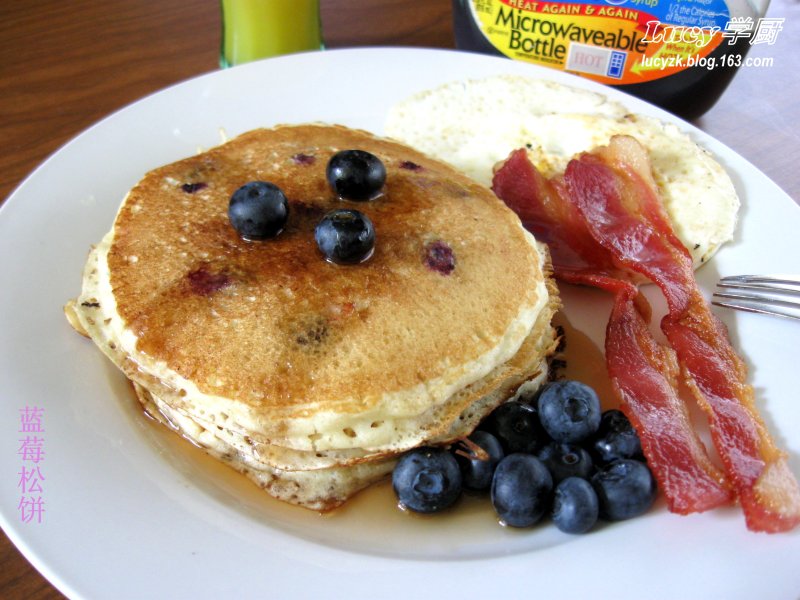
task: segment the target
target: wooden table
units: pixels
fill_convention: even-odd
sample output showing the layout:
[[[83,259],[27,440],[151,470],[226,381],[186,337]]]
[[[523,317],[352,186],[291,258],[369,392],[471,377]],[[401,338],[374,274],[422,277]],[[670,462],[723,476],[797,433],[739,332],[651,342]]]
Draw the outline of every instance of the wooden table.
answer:
[[[0,127],[3,151],[0,155],[0,203],[38,164],[76,134],[113,111],[163,87],[217,68],[220,28],[218,3],[205,0],[163,0],[154,3],[137,0],[40,0],[36,2],[3,2],[0,6]],[[800,198],[800,75],[795,67],[800,56],[800,5],[794,0],[773,0],[768,16],[786,18],[775,45],[755,46],[749,56],[772,58],[773,67],[743,68],[719,103],[696,124],[755,164],[796,200]],[[396,0],[321,0],[325,42],[328,48],[377,45],[453,48],[450,0],[406,1]],[[64,597],[33,569],[3,534],[0,538],[0,599],[47,599]]]

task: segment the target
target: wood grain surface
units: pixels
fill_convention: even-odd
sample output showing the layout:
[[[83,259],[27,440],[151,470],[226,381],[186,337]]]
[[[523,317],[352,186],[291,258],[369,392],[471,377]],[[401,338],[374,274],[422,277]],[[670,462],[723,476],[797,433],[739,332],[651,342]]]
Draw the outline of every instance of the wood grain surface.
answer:
[[[153,3],[140,0],[39,0],[35,2],[6,0],[0,3],[0,134],[4,151],[0,155],[0,204],[44,159],[85,128],[116,110],[166,86],[218,68],[220,19],[218,3],[205,0],[162,0]],[[767,15],[786,19],[775,45],[754,46],[749,56],[772,58],[773,66],[742,68],[718,104],[695,124],[745,157],[782,187],[796,202],[800,197],[800,70],[800,3],[796,0],[773,0]],[[404,0],[322,0],[321,9],[326,47],[381,46],[453,47],[450,0],[415,2]],[[63,598],[24,558],[5,536],[0,534],[0,599],[48,599]]]

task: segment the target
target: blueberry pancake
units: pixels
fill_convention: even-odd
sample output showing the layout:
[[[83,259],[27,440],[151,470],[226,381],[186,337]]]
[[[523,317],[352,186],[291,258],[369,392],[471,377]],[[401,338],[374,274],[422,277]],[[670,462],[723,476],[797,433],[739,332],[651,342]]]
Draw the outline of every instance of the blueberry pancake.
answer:
[[[443,444],[469,433],[482,417],[525,385],[534,385],[543,376],[555,336],[549,322],[559,300],[547,274],[546,251],[523,229],[516,216],[486,188],[448,166],[398,143],[339,126],[304,125],[252,131],[209,151],[151,171],[128,194],[109,233],[88,257],[81,296],[69,305],[68,315],[136,385],[138,396],[148,410],[228,464],[246,473],[277,498],[317,509],[329,509],[388,472],[396,454],[425,443]],[[269,182],[285,199],[285,220],[263,240],[241,235],[229,210],[237,190],[252,182]],[[368,254],[351,264],[329,259],[315,234],[332,210],[364,215],[373,227],[374,242]],[[331,180],[329,162],[339,151],[358,149],[378,158],[386,173],[378,190],[365,199],[344,199]]]

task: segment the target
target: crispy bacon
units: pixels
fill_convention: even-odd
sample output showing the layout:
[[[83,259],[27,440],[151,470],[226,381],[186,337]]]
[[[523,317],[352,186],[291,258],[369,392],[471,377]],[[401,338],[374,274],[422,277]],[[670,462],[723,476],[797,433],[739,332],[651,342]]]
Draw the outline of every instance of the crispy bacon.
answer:
[[[626,273],[617,268],[611,254],[594,240],[582,216],[567,199],[568,191],[563,180],[546,180],[528,160],[524,149],[513,153],[494,177],[494,192],[519,215],[524,225],[539,239],[548,243],[556,276],[563,281],[597,287],[615,294],[615,301],[606,336],[606,359],[611,381],[623,409],[639,432],[645,454],[671,511],[683,514],[704,511],[730,501],[731,496],[723,475],[712,464],[690,423],[687,408],[678,396],[677,365],[673,351],[655,342],[649,329],[650,307],[634,286],[628,281]]]
[[[615,392],[619,398],[621,407],[629,417],[637,431],[649,433],[641,436],[644,451],[649,464],[666,496],[669,510],[681,514],[704,511],[730,502],[732,495],[724,475],[714,465],[692,427],[688,410],[678,393],[680,370],[674,350],[655,341],[645,318],[635,309],[633,301],[638,290],[631,284],[625,284],[615,294],[615,300],[607,327],[605,348],[608,372]]]
[[[607,147],[570,162],[563,177],[546,180],[528,162],[524,152],[515,152],[495,175],[495,192],[515,210],[535,235],[550,242],[556,275],[564,281],[598,286],[616,294],[606,338],[607,363],[616,391],[625,409],[640,432],[646,452],[672,511],[687,512],[709,508],[722,500],[726,489],[690,428],[684,406],[677,400],[674,353],[654,342],[647,325],[649,314],[628,280],[639,274],[655,282],[667,299],[668,312],[660,324],[688,377],[687,384],[708,416],[712,438],[745,513],[750,530],[774,532],[788,530],[800,523],[800,490],[782,452],[775,446],[754,406],[752,387],[746,383],[746,368],[730,344],[724,327],[712,314],[695,281],[690,256],[675,235],[659,200],[645,151],[631,138],[617,137]],[[674,430],[685,444],[677,448],[664,440]],[[658,458],[659,443],[668,451]]]
[[[548,245],[553,262],[554,273],[560,280],[576,283],[586,283],[585,278],[608,278],[615,279],[620,276],[610,256],[592,237],[580,214],[572,204],[564,201],[563,197],[566,192],[561,181],[556,179],[548,180],[531,164],[523,148],[512,153],[494,178],[493,187],[495,192],[520,218],[523,224],[540,241]]]
[[[621,404],[639,431],[648,460],[673,512],[703,511],[725,501],[729,491],[690,426],[686,409],[677,395],[678,361],[689,376],[684,378],[708,417],[712,438],[752,531],[785,532],[800,523],[800,490],[782,452],[776,447],[754,405],[752,386],[747,385],[745,364],[732,348],[723,324],[713,315],[695,281],[690,256],[675,235],[659,199],[644,150],[631,138],[617,137],[606,148],[571,161],[563,177],[547,180],[530,164],[524,151],[514,152],[495,176],[494,189],[538,238],[549,243],[557,277],[564,281],[600,287],[616,295],[606,337],[606,363]],[[638,273],[655,282],[667,299],[668,312],[660,324],[672,348],[657,344],[648,329],[649,309],[630,282]]]
[[[800,523],[800,489],[786,462],[786,457],[775,445],[754,405],[753,390],[746,380],[746,367],[731,345],[725,327],[711,312],[694,278],[691,256],[674,233],[660,201],[648,167],[646,152],[633,138],[617,137],[607,147],[570,162],[564,176],[571,203],[577,209],[595,242],[607,249],[619,269],[642,274],[657,284],[667,300],[668,314],[662,319],[661,327],[681,363],[691,376],[691,389],[708,418],[713,441],[744,511],[748,527],[752,530],[774,532],[788,530]],[[605,270],[607,257],[600,267]]]

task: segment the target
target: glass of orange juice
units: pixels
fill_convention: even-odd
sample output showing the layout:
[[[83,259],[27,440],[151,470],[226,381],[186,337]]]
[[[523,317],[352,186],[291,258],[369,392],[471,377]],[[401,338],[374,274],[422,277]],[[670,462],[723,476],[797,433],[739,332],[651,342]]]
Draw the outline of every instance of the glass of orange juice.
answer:
[[[318,49],[324,48],[322,37],[319,7],[319,0],[221,0],[222,22],[222,35],[220,64],[223,68],[266,57]]]

